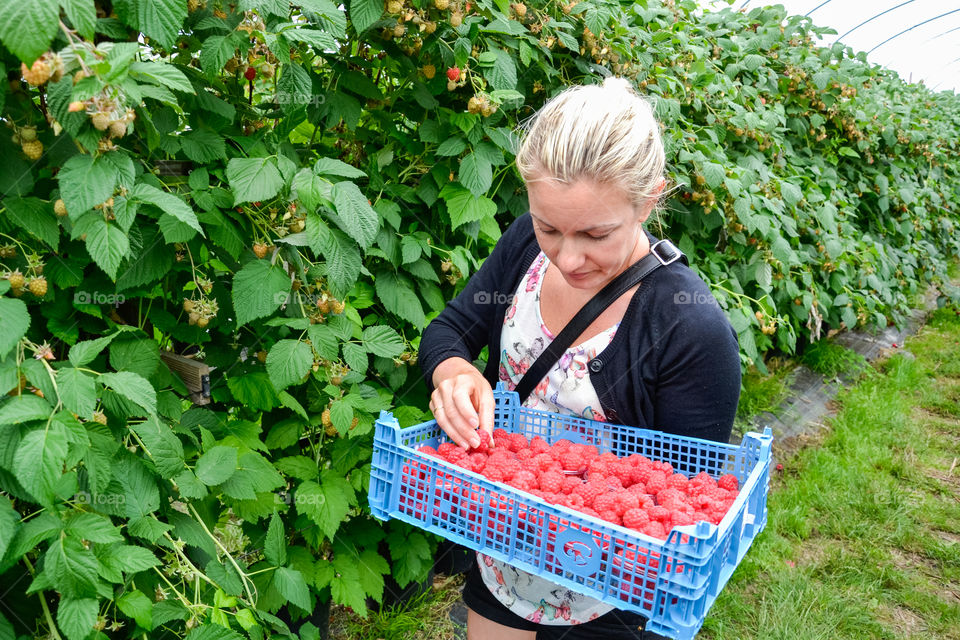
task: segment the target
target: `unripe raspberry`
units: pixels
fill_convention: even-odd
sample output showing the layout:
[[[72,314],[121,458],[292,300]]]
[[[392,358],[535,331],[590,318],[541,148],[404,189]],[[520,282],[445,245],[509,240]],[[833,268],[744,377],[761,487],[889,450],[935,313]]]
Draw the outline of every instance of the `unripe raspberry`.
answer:
[[[457,86],[457,83],[452,81],[448,81],[447,85],[447,89],[448,91],[452,91],[456,90]]]
[[[9,282],[12,289],[17,290],[22,289],[25,284],[25,279],[22,273],[20,273],[18,269],[9,274],[7,278]]]
[[[341,301],[333,301],[331,309],[334,314],[342,314],[345,308],[345,304]]]
[[[422,67],[421,70],[425,78],[429,80],[435,77],[436,70],[434,65],[428,64]]]
[[[85,103],[82,101],[72,101],[68,106],[68,112],[73,113],[84,111],[86,107]]]
[[[200,317],[199,313],[195,311],[189,313],[188,319],[189,325],[195,325],[199,321]]]
[[[32,140],[34,141],[22,142],[21,146],[24,153],[30,161],[37,161],[42,157],[44,146],[39,140]]]
[[[265,78],[273,78],[275,74],[275,69],[274,65],[268,63],[264,63],[259,66],[259,71],[261,75]]]
[[[462,14],[458,12],[455,12],[450,15],[450,24],[454,27],[458,27],[462,24],[463,18]]]
[[[386,9],[387,13],[395,15],[401,13],[403,9],[403,3],[399,0],[389,0],[386,4]]]
[[[424,24],[423,28],[426,34],[431,34],[435,32],[437,28],[437,23],[434,21],[429,21]]]
[[[92,416],[94,421],[102,425],[107,425],[107,417],[103,412],[99,411],[94,411]]]
[[[125,120],[118,120],[110,123],[109,128],[109,137],[114,138],[120,138],[126,135],[127,129],[127,124]]]
[[[257,360],[258,359],[261,363],[265,363],[268,355],[266,351],[265,350],[261,350],[256,353]]]
[[[53,68],[43,59],[47,56],[43,56],[33,62],[29,69],[25,63],[21,63],[21,73],[24,80],[32,86],[40,86],[47,82],[51,77],[53,73]]]
[[[468,102],[468,109],[469,113],[476,114],[481,112],[482,106],[482,102],[478,96],[472,96]]]
[[[60,217],[67,216],[68,214],[64,201],[61,199],[57,199],[54,204],[54,211],[56,215]]]
[[[254,252],[258,259],[263,259],[267,255],[268,251],[268,246],[263,243],[254,243],[252,248]]]
[[[28,286],[31,293],[37,297],[42,297],[46,294],[48,287],[47,282],[43,276],[42,276],[31,279]]]
[[[19,129],[19,135],[22,141],[31,141],[36,140],[37,136],[36,129],[35,127],[23,127]]]
[[[434,6],[439,10],[443,11],[448,8],[450,4],[450,0],[434,0]]]
[[[202,316],[200,317],[199,317],[196,323],[198,327],[203,328],[207,326],[209,322],[209,318]]]
[[[100,131],[105,131],[109,128],[111,123],[110,118],[106,113],[100,112],[96,112],[91,117],[91,122],[96,129]]]
[[[522,3],[517,3],[512,6],[517,16],[521,18],[525,16],[527,11],[526,5]]]
[[[403,36],[406,31],[406,26],[402,24],[398,24],[392,29],[393,36],[398,38]]]

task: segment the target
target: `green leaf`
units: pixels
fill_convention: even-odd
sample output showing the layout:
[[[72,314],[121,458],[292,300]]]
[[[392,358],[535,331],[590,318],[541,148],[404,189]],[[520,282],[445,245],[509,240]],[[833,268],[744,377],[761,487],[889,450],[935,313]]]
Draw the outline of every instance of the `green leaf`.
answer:
[[[320,483],[309,481],[303,481],[296,491],[295,501],[298,512],[307,516],[316,524],[328,539],[333,540],[337,530],[349,511],[351,503],[356,500],[353,488],[344,477],[331,470],[322,470]]]
[[[204,40],[201,46],[200,53],[200,58],[201,67],[206,74],[210,75],[218,73],[221,71],[228,60],[233,57],[236,46],[236,40],[232,34],[225,36],[217,35],[211,36]]]
[[[96,8],[94,0],[61,0],[60,3],[64,10],[72,26],[84,39],[92,41],[94,38],[97,18],[96,13]]]
[[[95,159],[90,155],[83,154],[73,156],[65,162],[58,175],[61,196],[72,220],[76,220],[84,213],[111,197],[119,174],[117,166],[103,157]],[[101,215],[100,219],[105,222]]]
[[[146,421],[132,426],[148,451],[161,477],[166,479],[171,478],[184,471],[184,452],[182,443],[170,427],[154,415],[150,415]]]
[[[65,528],[66,532],[78,538],[98,543],[109,543],[122,542],[124,538],[117,527],[105,516],[89,512],[82,512],[77,514],[68,520]]]
[[[192,94],[196,92],[184,73],[174,64],[155,61],[138,61],[130,64],[129,71],[134,76],[140,75],[144,76],[155,83],[173,90]]]
[[[186,156],[195,162],[206,164],[226,157],[226,148],[224,139],[216,133],[207,129],[198,129],[186,133],[180,136],[181,147]]]
[[[276,98],[281,108],[284,112],[289,114],[312,102],[314,98],[313,91],[313,83],[308,72],[300,63],[289,63],[282,66],[280,76],[277,82]]]
[[[402,275],[389,271],[379,272],[376,278],[375,285],[378,296],[383,303],[387,310],[408,321],[418,328],[422,328],[425,322],[425,316],[416,292],[409,279]]]
[[[351,554],[337,554],[333,560],[334,576],[330,579],[331,595],[335,601],[352,608],[362,616],[366,611],[365,594],[360,581],[360,571],[357,565],[357,558]]]
[[[138,590],[134,590],[125,593],[115,600],[117,607],[126,615],[134,619],[139,627],[146,630],[152,629],[152,603],[148,597],[142,592]]]
[[[90,634],[97,619],[98,611],[98,601],[94,598],[69,598],[65,597],[60,600],[57,610],[57,625],[64,634],[68,640],[82,640]]]
[[[65,408],[86,420],[90,419],[96,407],[96,385],[93,377],[73,367],[66,367],[58,371],[56,378],[60,400]]]
[[[238,452],[235,447],[219,445],[210,449],[198,459],[195,471],[198,478],[207,486],[212,486],[221,484],[230,478],[236,471],[238,459]]]
[[[467,223],[495,216],[497,209],[497,204],[492,200],[485,197],[476,197],[467,189],[457,184],[449,183],[444,186],[439,195],[446,202],[453,229],[457,228]]]
[[[52,422],[48,428],[37,429],[26,434],[18,446],[14,463],[14,472],[21,485],[44,505],[50,504],[57,484],[61,478],[67,454],[67,438],[63,427],[57,422]]]
[[[361,34],[380,19],[383,14],[384,8],[384,4],[379,0],[350,0],[349,7],[349,17],[358,35]]]
[[[146,338],[129,338],[123,337],[111,343],[109,358],[110,366],[118,371],[130,371],[138,374],[148,379],[156,370],[160,362],[160,355],[158,345],[154,340]]]
[[[95,597],[98,578],[98,563],[92,552],[84,548],[78,539],[70,537],[56,538],[51,544],[44,557],[44,572],[63,597],[71,599]]]
[[[284,182],[274,158],[233,158],[227,163],[226,174],[229,185],[234,192],[234,205],[246,202],[261,201],[269,200],[278,194]]]
[[[313,363],[313,356],[310,346],[297,340],[284,339],[279,341],[271,347],[266,360],[266,367],[272,383],[277,390],[282,390],[291,385],[299,383],[310,370]]]
[[[156,410],[156,391],[149,381],[137,374],[132,372],[103,373],[99,378],[100,382],[143,409],[148,414],[154,414]]]
[[[486,74],[495,90],[515,90],[517,85],[517,70],[512,56],[503,50],[495,49],[496,59],[492,68]]]
[[[185,640],[244,640],[244,637],[232,630],[218,624],[207,624],[193,629],[187,634]]]
[[[111,224],[100,214],[91,212],[79,220],[74,229],[74,235],[85,235],[86,248],[90,256],[111,279],[116,280],[116,275],[120,264],[129,252],[130,247],[127,235],[115,224]]]
[[[317,462],[305,456],[289,456],[277,460],[275,464],[276,468],[286,475],[303,480],[315,480],[319,473]]]
[[[402,588],[412,581],[422,579],[426,574],[432,564],[432,555],[429,544],[423,534],[410,530],[405,524],[392,530],[387,536],[387,541],[390,551],[391,558],[392,576]]]
[[[366,372],[369,363],[366,350],[361,345],[351,342],[344,342],[341,346],[344,360],[348,367],[353,371],[360,373]]]
[[[361,170],[336,158],[322,157],[316,161],[313,168],[313,172],[318,175],[331,175],[349,178],[364,178],[368,175]]]
[[[191,207],[175,195],[168,193],[148,184],[142,183],[136,185],[131,193],[130,197],[141,202],[152,204],[203,235],[203,231],[195,213]]]
[[[0,14],[3,18],[0,22],[0,41],[22,61],[29,65],[44,52],[48,50],[59,28],[59,6],[57,0],[0,0]]]
[[[333,401],[330,408],[331,414],[331,420],[340,435],[345,435],[349,433],[354,415],[354,409],[350,402],[343,399]]]
[[[781,182],[781,192],[784,200],[788,205],[793,206],[797,204],[803,197],[803,193],[800,187],[784,181],[785,182]]]
[[[110,548],[110,552],[116,562],[122,569],[128,575],[149,569],[162,563],[149,549],[143,547],[128,545],[115,545]],[[147,518],[155,523],[165,526],[158,522],[152,518]]]
[[[20,518],[19,513],[14,509],[10,500],[4,496],[0,496],[0,560],[2,560],[9,545],[18,529],[18,525]]]
[[[137,3],[137,18],[140,30],[147,36],[156,41],[163,47],[167,49],[172,49],[180,29],[187,16],[187,5],[186,0],[141,0]]]
[[[115,338],[117,334],[113,334],[92,340],[79,342],[71,347],[68,356],[69,361],[76,367],[81,367],[92,362],[107,345]]]
[[[486,158],[476,153],[471,153],[464,157],[460,164],[458,175],[460,183],[468,188],[473,195],[479,197],[484,195],[492,186],[493,176],[492,166]]]
[[[286,564],[287,560],[287,547],[283,523],[279,515],[275,512],[270,521],[265,539],[264,548],[264,553],[268,562],[275,566],[280,567]]]
[[[380,224],[379,216],[369,203],[367,199],[353,182],[345,181],[334,184],[331,193],[337,214],[337,221],[340,227],[349,235],[364,249],[368,249],[377,234]]]
[[[369,352],[382,357],[391,358],[398,356],[404,351],[405,347],[404,341],[401,337],[393,328],[383,325],[374,325],[364,329],[363,334],[363,346]]]
[[[275,572],[273,582],[280,594],[290,602],[303,610],[307,611],[311,610],[309,590],[307,585],[300,571],[284,567],[279,567]]]
[[[289,275],[279,266],[272,266],[268,260],[255,260],[248,263],[234,276],[232,298],[239,327],[253,320],[271,315],[280,305],[288,299],[291,283]]]
[[[228,387],[236,400],[241,404],[252,409],[266,411],[278,406],[280,402],[277,393],[265,372],[254,372],[228,378]]]
[[[382,601],[384,584],[383,575],[389,575],[391,571],[386,559],[375,550],[368,548],[361,553],[357,563],[360,582],[366,594],[372,597],[378,602]]]
[[[25,303],[19,300],[4,297],[0,297],[0,359],[2,359],[13,349],[29,328],[31,319]]]
[[[340,230],[329,230],[331,240],[322,253],[329,278],[328,283],[335,296],[342,299],[354,286],[360,273],[362,262],[360,251],[356,243]]]
[[[27,394],[13,397],[0,406],[0,425],[9,424],[18,424],[35,420],[47,420],[52,412],[52,408],[47,400],[31,394]]]
[[[716,163],[709,162],[704,164],[703,169],[703,173],[706,183],[711,189],[715,189],[723,183],[725,176],[725,170],[723,166]]]
[[[59,226],[50,204],[38,198],[32,197],[28,198],[9,198],[4,200],[7,218],[37,238],[56,250],[58,246],[60,231]]]
[[[319,219],[318,215],[313,212],[322,204],[329,201],[332,189],[332,185],[328,180],[316,175],[309,169],[303,168],[295,175],[292,185],[296,192],[296,196],[308,211],[307,229],[311,227],[310,218]],[[315,251],[320,251],[311,244]]]

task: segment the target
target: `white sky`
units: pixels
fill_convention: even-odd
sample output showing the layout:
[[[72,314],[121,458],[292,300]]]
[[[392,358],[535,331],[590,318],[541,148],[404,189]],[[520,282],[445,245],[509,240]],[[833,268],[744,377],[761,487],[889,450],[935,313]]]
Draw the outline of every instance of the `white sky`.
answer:
[[[808,15],[816,26],[832,27],[838,34],[825,37],[824,44],[831,44],[838,39],[856,51],[867,51],[869,62],[892,68],[905,80],[916,82],[923,80],[927,87],[937,91],[960,91],[960,0],[779,0],[733,0],[732,8],[739,9],[744,6],[747,10],[761,6],[781,3],[791,15]],[[726,2],[701,0],[702,5],[727,6]]]

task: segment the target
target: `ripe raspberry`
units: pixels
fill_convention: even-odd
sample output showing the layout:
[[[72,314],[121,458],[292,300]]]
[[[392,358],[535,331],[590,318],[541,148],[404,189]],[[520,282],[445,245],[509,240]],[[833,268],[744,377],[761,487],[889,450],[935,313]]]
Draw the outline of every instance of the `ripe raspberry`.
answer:
[[[23,151],[29,160],[36,161],[42,157],[44,146],[39,140],[34,140],[32,141],[24,141],[21,145]]]
[[[609,474],[608,464],[599,458],[595,458],[589,464],[587,470],[588,475],[592,477],[595,476],[605,476]]]
[[[497,427],[493,431],[493,438],[495,442],[503,442],[508,437],[509,433],[505,429]]]
[[[482,474],[491,481],[498,482],[503,482],[506,478],[503,469],[497,464],[492,464],[488,462],[484,468]]]
[[[425,455],[429,455],[433,457],[441,457],[438,451],[433,447],[428,445],[424,445],[417,449],[418,452]]]
[[[609,465],[609,473],[619,479],[624,487],[630,486],[632,484],[631,480],[633,468],[627,463],[623,461]]]
[[[666,488],[666,475],[661,471],[653,471],[645,484],[647,491],[647,493],[655,495]]]
[[[667,532],[662,523],[658,521],[651,521],[643,528],[643,533],[652,537],[665,540]]]
[[[563,505],[573,509],[580,510],[584,509],[584,501],[583,497],[577,494],[570,494],[564,496],[562,503]]]
[[[560,461],[561,465],[565,471],[579,471],[585,468],[585,466],[582,455],[578,452],[570,450],[563,452],[560,456]]]
[[[539,486],[542,491],[550,493],[558,493],[562,491],[564,479],[563,475],[561,473],[554,471],[544,471],[539,478]]]
[[[510,484],[525,491],[530,491],[537,488],[539,483],[536,476],[528,470],[519,470],[510,481]]]
[[[667,478],[667,488],[674,488],[685,492],[689,481],[687,477],[680,473],[675,473]]]
[[[684,511],[675,510],[671,512],[670,521],[673,527],[691,525],[695,522],[693,515]]]
[[[454,66],[447,69],[446,73],[447,77],[450,82],[459,82],[461,75],[461,71],[458,66]]]
[[[640,531],[651,521],[647,512],[638,508],[627,510],[622,517],[624,526]]]
[[[670,463],[662,461],[658,461],[653,463],[655,469],[658,469],[664,472],[665,476],[671,476],[674,472],[674,468]]]
[[[584,506],[592,508],[597,497],[606,493],[606,488],[598,483],[592,482],[588,482],[586,483],[582,483],[572,491],[572,494],[581,495],[584,501]]]
[[[616,496],[612,493],[607,492],[597,496],[592,503],[592,507],[601,514],[609,511],[616,512],[616,507],[617,501]]]
[[[531,460],[536,455],[532,450],[528,448],[517,450],[516,454],[518,460],[523,461]]]
[[[618,513],[622,514],[630,510],[639,508],[640,503],[639,498],[628,490],[624,489],[616,492],[614,492],[616,508]]]
[[[249,65],[244,72],[244,76],[249,82],[255,79],[257,73],[255,68]]]
[[[43,276],[39,276],[30,280],[28,287],[31,293],[37,297],[42,297],[46,294],[48,287],[47,282]]]
[[[670,512],[668,509],[662,506],[656,505],[646,510],[649,517],[652,520],[663,522],[669,518]]]
[[[555,459],[548,453],[542,453],[536,455],[533,460],[541,471],[546,471],[555,465]]]
[[[726,474],[718,480],[718,486],[728,491],[737,492],[739,484],[738,479],[734,474]]]
[[[563,480],[562,493],[569,494],[575,490],[575,489],[583,484],[583,482],[579,477],[571,475],[565,475]]]
[[[505,479],[508,480],[512,479],[522,469],[520,461],[519,461],[514,458],[509,458],[498,464],[503,471]]]
[[[514,433],[512,434],[508,434],[506,438],[506,444],[509,450],[518,454],[522,451],[528,451],[529,443],[524,434]]]
[[[568,450],[573,444],[571,441],[564,439],[560,439],[553,443],[552,448],[553,451],[558,457],[561,452]]]
[[[656,493],[656,500],[658,504],[665,504],[666,502],[673,501],[682,503],[686,497],[684,493],[677,489],[673,488],[666,488]]]
[[[544,439],[539,436],[535,436],[530,442],[529,448],[536,454],[543,453],[550,450],[550,446]]]
[[[646,457],[640,454],[631,454],[626,460],[634,467],[650,465],[651,461]]]
[[[482,430],[478,430],[478,435],[480,440],[480,444],[476,447],[471,448],[470,451],[472,453],[487,453],[489,450],[490,437],[490,433],[486,431]]]
[[[620,525],[622,522],[620,517],[615,511],[612,510],[608,511],[600,511],[599,514],[600,519],[604,520],[613,524]]]
[[[653,472],[652,466],[646,465],[638,465],[631,470],[630,475],[630,480],[632,485],[641,484],[645,485]]]

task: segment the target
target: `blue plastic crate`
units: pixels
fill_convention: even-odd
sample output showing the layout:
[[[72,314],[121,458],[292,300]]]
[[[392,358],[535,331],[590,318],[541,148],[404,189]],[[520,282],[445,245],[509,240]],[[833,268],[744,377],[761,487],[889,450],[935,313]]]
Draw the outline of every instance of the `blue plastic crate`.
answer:
[[[647,630],[679,640],[693,639],[717,596],[765,524],[772,437],[768,428],[764,434],[748,433],[737,446],[579,418],[523,407],[517,394],[497,385],[494,426],[532,438],[538,435],[549,443],[562,439],[591,445],[624,458],[634,453],[672,464],[675,470],[691,476],[704,471],[715,477],[731,472],[739,479],[740,493],[719,526],[704,522],[672,529],[664,541],[543,500],[528,493],[415,450],[425,444],[435,447],[449,439],[433,420],[403,430],[390,412],[382,412],[376,423],[369,497],[372,514],[381,519],[399,519],[579,592],[648,617]]]

